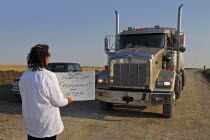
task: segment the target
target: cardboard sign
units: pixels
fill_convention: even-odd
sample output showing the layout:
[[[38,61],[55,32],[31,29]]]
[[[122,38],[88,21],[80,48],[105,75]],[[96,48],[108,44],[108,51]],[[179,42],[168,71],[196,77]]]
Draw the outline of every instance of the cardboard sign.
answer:
[[[95,71],[84,71],[82,72],[72,72],[56,73],[60,87],[65,97],[69,97],[73,99],[73,101],[93,100],[95,100]]]

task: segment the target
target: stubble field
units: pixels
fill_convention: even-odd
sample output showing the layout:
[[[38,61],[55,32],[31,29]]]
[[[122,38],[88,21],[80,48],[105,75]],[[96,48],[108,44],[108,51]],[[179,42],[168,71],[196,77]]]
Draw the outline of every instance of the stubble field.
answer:
[[[0,65],[0,86],[11,86],[13,79],[21,76],[24,70],[27,69],[27,66],[23,65]],[[105,68],[101,67],[82,67],[82,70],[85,71],[90,71],[94,70],[99,72],[103,70]]]

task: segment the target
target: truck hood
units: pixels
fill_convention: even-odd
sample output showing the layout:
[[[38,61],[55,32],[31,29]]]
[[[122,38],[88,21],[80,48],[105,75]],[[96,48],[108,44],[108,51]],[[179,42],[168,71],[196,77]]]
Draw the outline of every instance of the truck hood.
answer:
[[[143,48],[135,48],[123,49],[119,50],[114,54],[111,56],[111,59],[117,57],[119,57],[131,55],[145,57],[153,59],[160,51],[163,51],[163,48],[147,48],[141,47]]]

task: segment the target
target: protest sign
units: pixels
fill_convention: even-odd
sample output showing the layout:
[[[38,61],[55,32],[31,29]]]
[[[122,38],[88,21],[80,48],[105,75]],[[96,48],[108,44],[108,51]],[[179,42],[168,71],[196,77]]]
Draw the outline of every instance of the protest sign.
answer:
[[[83,71],[81,72],[70,72],[56,73],[60,87],[65,97],[69,97],[72,98],[73,101],[93,100],[95,100],[95,71]]]

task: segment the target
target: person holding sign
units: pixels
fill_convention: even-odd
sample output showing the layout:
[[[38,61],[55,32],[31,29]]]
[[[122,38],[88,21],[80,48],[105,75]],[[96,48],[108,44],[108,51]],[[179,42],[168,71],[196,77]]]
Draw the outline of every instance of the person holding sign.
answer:
[[[61,119],[59,107],[61,107],[71,103],[72,102],[71,98],[65,98],[59,86],[58,81],[56,75],[52,72],[45,69],[50,59],[49,47],[50,46],[46,45],[39,44],[33,47],[32,47],[30,52],[27,57],[27,61],[28,69],[24,71],[24,72],[20,80],[19,85],[22,101],[22,107],[24,123],[25,127],[25,131],[28,135],[28,140],[41,139],[56,140],[56,135],[62,132],[64,128],[63,123]]]

